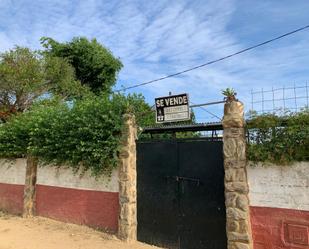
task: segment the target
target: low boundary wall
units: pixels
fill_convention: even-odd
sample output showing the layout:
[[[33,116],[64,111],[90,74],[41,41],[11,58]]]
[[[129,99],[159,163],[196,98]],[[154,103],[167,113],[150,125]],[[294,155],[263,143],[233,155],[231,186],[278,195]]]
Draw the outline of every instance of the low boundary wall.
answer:
[[[37,167],[37,159],[30,157],[27,159],[18,159],[9,161],[4,159],[0,159],[0,210],[4,210],[14,214],[22,214],[25,218],[37,215],[48,217],[62,221],[86,225],[112,232],[118,232],[118,237],[125,241],[136,240],[137,225],[136,214],[136,148],[135,139],[137,138],[135,118],[132,114],[125,114],[121,140],[122,147],[119,156],[119,163],[118,168],[113,171],[110,177],[102,176],[96,179],[87,172],[73,174],[71,168],[46,166],[42,167]]]
[[[58,168],[47,166],[42,167],[38,167],[37,173],[36,192],[36,215],[47,217],[66,222],[87,225],[91,227],[99,228],[114,232],[118,231],[119,201],[119,193],[118,170],[114,170],[110,178],[104,177],[100,177],[96,179],[87,172],[81,175],[78,171],[75,175],[70,168]],[[10,213],[19,214],[23,213],[23,202],[24,188],[26,169],[26,159],[18,159],[14,161],[9,161],[1,160],[0,165],[0,209],[4,210]]]
[[[26,160],[22,159],[18,159],[13,161],[5,160],[0,160],[0,210],[4,210],[13,214],[22,214],[23,210],[23,199],[24,189],[26,170]]]
[[[37,174],[36,197],[36,214],[42,216],[73,223],[87,225],[93,227],[101,228],[114,231],[117,231],[118,225],[119,202],[118,193],[118,170],[114,170],[110,178],[102,177],[95,179],[86,172],[82,177],[79,173],[73,174],[71,168],[39,167]]]
[[[249,187],[250,215],[254,249],[309,249],[309,162],[301,162],[288,166],[266,165],[259,164],[255,166],[249,163],[247,170]],[[115,232],[119,231],[120,219],[124,228],[120,230],[124,233],[129,220],[134,221],[135,213],[130,211],[127,204],[123,205],[123,212],[119,204],[135,196],[135,192],[128,196],[128,186],[121,187],[121,197],[119,191],[119,171],[115,169],[110,178],[102,177],[96,179],[87,173],[82,175],[78,173],[74,174],[70,168],[58,168],[46,166],[38,168],[36,187],[36,214],[42,216],[73,223],[82,224]],[[0,210],[5,210],[14,214],[21,214],[23,210],[23,200],[26,169],[26,159],[18,159],[14,161],[0,160]],[[122,167],[122,175],[129,172],[126,167]],[[133,176],[129,175],[124,178],[128,180]],[[131,234],[130,229],[126,233]]]
[[[309,162],[300,162],[289,166],[267,165],[263,166],[259,163],[256,167],[251,164],[247,167],[248,177],[250,192],[249,191],[251,221],[254,245],[255,249],[309,249]]]

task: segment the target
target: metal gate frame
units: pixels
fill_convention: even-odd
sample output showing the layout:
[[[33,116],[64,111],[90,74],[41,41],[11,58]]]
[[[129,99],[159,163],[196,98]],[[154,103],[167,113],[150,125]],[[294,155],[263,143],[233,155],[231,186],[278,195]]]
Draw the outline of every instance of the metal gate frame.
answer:
[[[226,225],[226,229],[228,241],[228,249],[235,248],[252,249],[252,237],[249,208],[249,201],[248,194],[249,190],[247,178],[246,165],[246,147],[245,132],[244,109],[243,104],[237,100],[224,103],[224,116],[222,121],[223,133],[223,150],[224,158],[225,180]],[[123,146],[120,158],[119,183],[119,198],[120,204],[119,227],[118,234],[120,238],[127,241],[136,240],[137,230],[137,222],[136,215],[137,211],[136,204],[136,144],[135,140],[137,132],[134,117],[127,115],[126,119],[126,123],[123,134]]]
[[[144,139],[137,142],[140,149],[138,159],[149,163],[145,164],[138,162],[138,174],[145,173],[146,178],[139,178],[140,183],[149,190],[152,189],[155,194],[163,203],[171,201],[166,207],[166,211],[162,212],[163,209],[159,207],[164,218],[160,220],[161,214],[153,220],[152,216],[147,214],[147,208],[152,209],[153,205],[147,202],[149,205],[142,204],[138,205],[138,211],[145,210],[143,216],[137,215],[146,226],[150,225],[148,229],[140,225],[138,227],[138,237],[142,242],[170,248],[187,248],[190,244],[190,248],[203,248],[211,243],[221,249],[225,247],[226,240],[225,233],[225,222],[226,218],[225,214],[224,195],[224,179],[223,156],[219,155],[222,150],[222,137],[194,137],[196,138],[160,139]],[[199,165],[198,169],[195,166],[195,173],[191,172],[189,165],[193,158],[184,155],[188,148],[195,156],[194,165]],[[209,220],[204,218],[208,215],[204,210],[208,210],[219,220],[210,227],[207,225]],[[150,159],[158,160],[159,155],[163,155],[164,167],[149,167],[149,165],[158,165]],[[165,198],[161,194],[160,190],[154,191],[165,183],[168,184],[161,189],[165,194],[169,193],[169,198]],[[195,200],[196,204],[203,205],[192,209],[188,203],[189,200]],[[148,199],[148,194],[140,194],[138,200],[139,201]],[[203,198],[200,191],[204,191],[204,194],[209,193],[208,199]],[[210,174],[214,176],[217,181],[211,180]],[[210,233],[215,232],[210,236],[205,234],[206,230]],[[206,157],[208,162],[207,167],[204,167]],[[197,212],[201,215],[199,219],[196,219]],[[213,206],[214,200],[217,206],[214,210]],[[138,191],[141,191],[141,185],[138,185]],[[215,159],[220,156],[220,162]],[[206,205],[211,200],[211,206]],[[142,165],[147,166],[145,171]],[[156,168],[161,173],[156,173]],[[148,174],[149,170],[154,173]],[[206,154],[209,150],[213,152]],[[163,150],[158,149],[159,145]],[[199,185],[202,188],[196,189]],[[218,184],[218,180],[223,182]],[[160,223],[160,228],[156,227]],[[156,153],[153,149],[157,148]],[[149,182],[154,182],[150,185],[149,186]],[[214,239],[213,243],[210,238]]]

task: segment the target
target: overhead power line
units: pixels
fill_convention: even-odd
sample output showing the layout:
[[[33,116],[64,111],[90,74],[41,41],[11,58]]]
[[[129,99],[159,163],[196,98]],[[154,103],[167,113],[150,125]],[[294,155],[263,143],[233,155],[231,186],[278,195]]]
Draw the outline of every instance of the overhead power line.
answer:
[[[197,107],[211,115],[211,116],[216,118],[220,120],[221,122],[221,118],[219,117],[215,114],[209,111],[205,108],[202,106],[207,105],[209,104],[205,103],[207,104],[196,104],[190,101],[190,103],[193,105],[190,105],[190,108]],[[220,101],[221,104],[222,103],[223,103],[226,101]],[[219,102],[212,102],[215,103],[220,103]]]
[[[128,90],[129,89],[135,88],[153,83],[159,81],[169,78],[173,77],[192,71],[224,60],[243,53],[256,48],[262,46],[280,39],[291,35],[306,29],[309,28],[309,24],[305,26],[297,29],[281,35],[271,39],[252,46],[234,53],[225,56],[218,59],[213,60],[197,66],[172,74],[159,78],[149,81],[134,85],[115,90],[115,92],[119,92]]]
[[[217,104],[221,103],[225,103],[225,101],[220,101],[212,102],[204,104],[198,104],[200,105],[195,104],[191,101],[190,100],[191,105],[190,106],[191,108],[196,107],[197,107],[204,111],[205,112],[206,112],[215,118],[219,119],[221,122],[221,118],[219,117],[215,114],[210,111],[209,111],[204,107],[202,106],[209,105]]]
[[[221,121],[223,119],[221,118],[215,114],[209,111],[205,108],[201,106],[199,106],[199,108],[209,114],[215,118],[216,118]]]

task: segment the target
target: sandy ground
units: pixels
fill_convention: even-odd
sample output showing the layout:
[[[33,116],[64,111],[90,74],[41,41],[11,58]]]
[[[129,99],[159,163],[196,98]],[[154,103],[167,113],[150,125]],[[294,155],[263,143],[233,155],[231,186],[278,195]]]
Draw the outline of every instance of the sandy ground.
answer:
[[[118,240],[115,236],[100,232],[87,227],[64,223],[44,218],[37,217],[29,219],[24,219],[20,217],[5,215],[7,214],[0,213],[0,249],[130,249],[159,249],[156,247],[137,242],[131,243],[125,243]]]

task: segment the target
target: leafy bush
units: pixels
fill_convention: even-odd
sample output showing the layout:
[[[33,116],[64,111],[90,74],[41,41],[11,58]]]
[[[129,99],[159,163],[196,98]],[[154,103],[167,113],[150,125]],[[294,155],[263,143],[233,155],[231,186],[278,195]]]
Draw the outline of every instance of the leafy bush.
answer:
[[[31,117],[22,115],[18,118],[12,118],[9,123],[0,124],[0,157],[9,158],[24,157],[27,153],[29,143],[30,139],[31,121]]]
[[[109,95],[96,96],[90,95],[81,99],[69,102],[65,102],[60,99],[46,99],[35,104],[27,111],[23,113],[10,118],[7,123],[0,124],[0,157],[5,158],[13,158],[30,156],[37,157],[44,164],[59,166],[64,165],[69,166],[76,171],[80,168],[91,171],[93,175],[110,174],[113,168],[117,166],[120,147],[121,132],[123,123],[123,113],[130,112],[135,115],[138,126],[149,126],[155,123],[154,111],[151,108],[145,101],[143,96],[135,94],[126,96],[118,95],[107,96]],[[188,134],[177,134],[177,137],[188,135]],[[165,136],[170,138],[171,134],[165,134]]]
[[[122,124],[122,117],[128,107],[128,103],[125,97],[117,95],[110,98],[108,96],[94,97],[81,100],[68,104],[64,102],[54,101],[46,101],[35,106],[29,111],[13,118],[8,122],[0,126],[0,157],[8,157],[13,158],[28,155],[38,157],[42,162],[55,165],[66,165],[71,166],[74,170],[78,170],[81,165],[84,170],[90,170],[95,176],[103,173],[109,174],[113,168],[117,166],[118,154],[120,148],[120,144]]]
[[[308,109],[298,113],[290,113],[283,116],[268,114],[253,117],[248,123],[249,141],[247,152],[249,160],[254,161],[268,162],[280,164],[288,164],[294,161],[309,161],[309,113]]]

